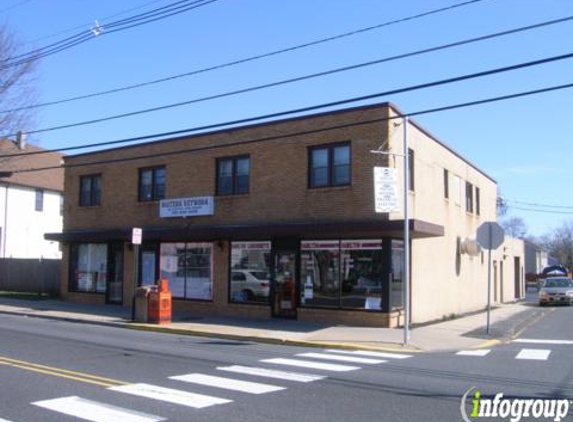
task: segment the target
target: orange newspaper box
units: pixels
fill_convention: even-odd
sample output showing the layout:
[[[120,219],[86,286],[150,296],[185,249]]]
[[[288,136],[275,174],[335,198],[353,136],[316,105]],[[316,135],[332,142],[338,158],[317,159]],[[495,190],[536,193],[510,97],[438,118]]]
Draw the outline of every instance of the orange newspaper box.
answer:
[[[164,279],[159,281],[159,286],[153,286],[153,288],[149,294],[148,301],[148,323],[165,324],[170,324],[172,317],[172,298],[171,293],[168,288],[168,281]]]

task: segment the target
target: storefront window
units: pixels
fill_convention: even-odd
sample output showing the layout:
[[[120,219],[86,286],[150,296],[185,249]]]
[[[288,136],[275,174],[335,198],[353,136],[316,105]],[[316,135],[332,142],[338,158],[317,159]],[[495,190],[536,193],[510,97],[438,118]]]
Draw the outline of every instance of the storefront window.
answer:
[[[404,258],[404,242],[400,240],[392,240],[392,258],[391,260],[392,266],[391,270],[392,280],[390,291],[390,309],[403,308],[403,280]]]
[[[212,272],[211,268],[212,246],[210,243],[161,243],[160,262],[161,277],[168,280],[170,289],[174,298],[212,300]]]
[[[372,310],[380,310],[382,307],[382,301],[387,299],[382,290],[382,279],[383,275],[382,266],[382,240],[343,240],[341,243],[342,265],[341,307],[348,308]]]
[[[305,306],[340,307],[340,241],[302,241],[301,246],[301,305]]]
[[[78,244],[72,246],[73,266],[73,275],[71,291],[83,292],[106,293],[107,265],[107,244]]]
[[[231,242],[231,249],[230,295],[230,302],[241,303],[269,303],[270,283],[270,264],[271,242]]]

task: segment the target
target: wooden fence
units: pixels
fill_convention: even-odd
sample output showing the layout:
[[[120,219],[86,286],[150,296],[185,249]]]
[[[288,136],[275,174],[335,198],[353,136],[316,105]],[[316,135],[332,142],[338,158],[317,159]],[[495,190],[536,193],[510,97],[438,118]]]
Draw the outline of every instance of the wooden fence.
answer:
[[[59,295],[60,291],[61,260],[51,259],[30,259],[0,258],[0,291],[18,292]]]

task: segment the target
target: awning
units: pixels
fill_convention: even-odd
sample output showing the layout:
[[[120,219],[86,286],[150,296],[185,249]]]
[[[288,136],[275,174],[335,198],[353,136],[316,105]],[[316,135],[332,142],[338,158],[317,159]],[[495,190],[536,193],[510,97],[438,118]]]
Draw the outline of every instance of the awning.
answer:
[[[369,220],[365,221],[288,222],[280,223],[256,223],[237,225],[203,225],[187,224],[179,226],[159,227],[142,227],[144,242],[208,241],[221,240],[266,240],[276,238],[310,238],[389,237],[398,239],[403,238],[403,220]],[[131,241],[131,227],[94,230],[67,230],[62,233],[47,233],[44,237],[48,240],[64,242],[98,242]],[[439,237],[444,235],[444,226],[414,219],[410,219],[409,223],[411,239]]]

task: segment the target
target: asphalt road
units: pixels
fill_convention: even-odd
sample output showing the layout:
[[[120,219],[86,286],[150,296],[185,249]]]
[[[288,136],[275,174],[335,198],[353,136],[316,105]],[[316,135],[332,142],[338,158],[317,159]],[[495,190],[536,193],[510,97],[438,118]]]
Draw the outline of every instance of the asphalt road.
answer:
[[[472,388],[479,389],[484,397],[501,393],[510,398],[573,398],[573,307],[549,308],[541,319],[532,322],[520,334],[517,340],[478,351],[455,351],[444,353],[369,356],[318,349],[259,344],[136,331],[91,325],[5,315],[0,315],[0,421],[21,422],[44,421],[67,422],[86,420],[111,422],[154,421],[315,421],[462,421],[460,409],[462,395]],[[473,418],[469,420],[511,420],[507,418]],[[573,410],[563,420],[573,420]],[[470,398],[465,408],[471,410]]]

